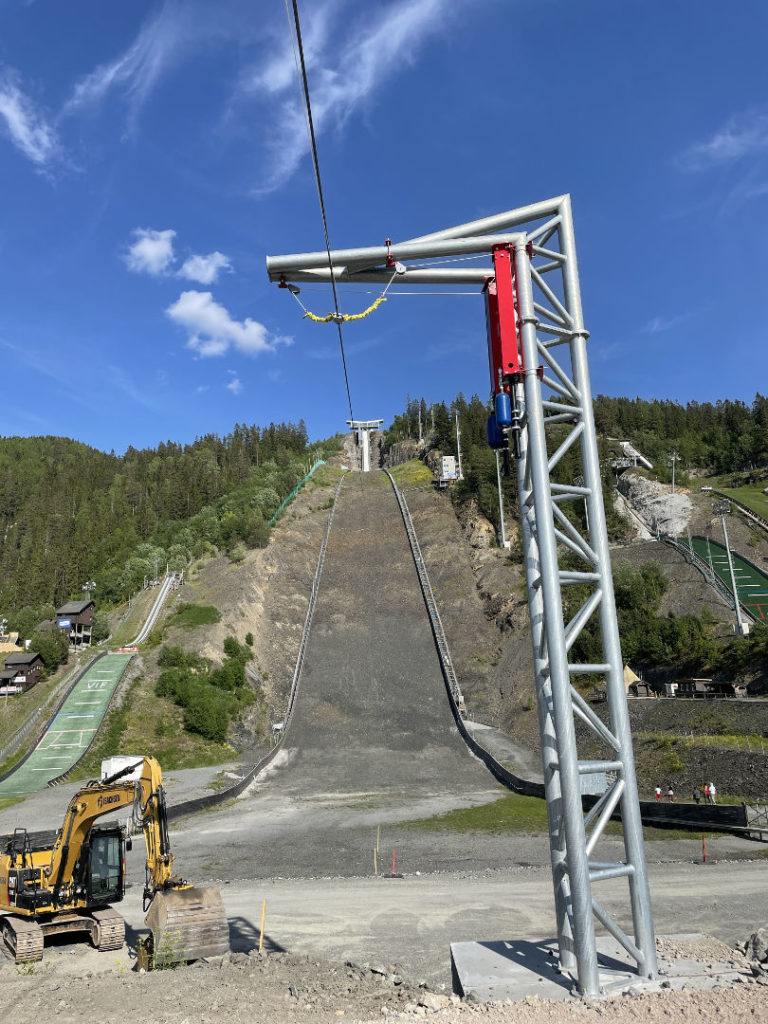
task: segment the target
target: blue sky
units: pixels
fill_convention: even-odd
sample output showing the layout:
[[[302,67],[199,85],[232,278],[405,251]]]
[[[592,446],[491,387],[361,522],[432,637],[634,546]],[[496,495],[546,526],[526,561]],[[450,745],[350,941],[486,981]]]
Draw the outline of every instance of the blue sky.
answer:
[[[0,0],[0,341],[5,399],[0,410],[0,435],[61,434],[116,451],[231,430],[233,423],[305,419],[312,438],[341,430],[348,415],[335,326],[308,323],[288,293],[267,282],[264,255],[323,249],[323,239],[283,0],[170,0],[159,2]],[[768,79],[765,68],[768,9],[763,0],[742,0],[731,7],[709,0],[378,0],[305,0],[300,4],[332,246],[341,248],[410,237],[570,191],[573,201],[594,392],[687,400],[745,399],[768,388],[765,220],[768,212]],[[483,305],[479,295],[394,295],[373,316],[344,328],[355,416],[392,418],[411,393],[435,400],[487,390]],[[324,314],[331,306],[329,291],[302,289],[304,303]],[[367,307],[374,295],[345,291],[341,306],[350,313]]]

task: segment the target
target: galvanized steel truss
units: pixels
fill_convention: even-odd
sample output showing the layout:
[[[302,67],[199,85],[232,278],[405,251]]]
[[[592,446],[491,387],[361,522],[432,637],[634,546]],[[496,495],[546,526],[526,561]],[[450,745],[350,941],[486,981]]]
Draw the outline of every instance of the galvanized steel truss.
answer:
[[[595,919],[625,948],[643,978],[657,974],[656,950],[614,598],[588,367],[570,199],[567,195],[396,244],[331,252],[333,272],[324,252],[266,258],[269,276],[272,281],[326,281],[388,283],[397,264],[397,286],[416,284],[483,284],[494,276],[493,266],[457,266],[457,257],[489,253],[503,244],[513,254],[523,378],[512,385],[521,435],[517,470],[539,723],[541,735],[561,971],[571,974],[584,994],[598,994],[600,981],[595,939]],[[599,881],[627,878],[631,935],[607,911],[592,892]],[[610,818],[619,809],[623,823],[624,857],[621,861],[600,860],[597,845]],[[572,683],[583,675],[604,679],[608,712],[606,725]],[[600,636],[601,660],[595,664],[577,660],[573,649],[587,624]],[[579,758],[574,719],[578,718],[607,751],[601,759]],[[585,814],[582,806],[581,777],[607,772],[609,786]],[[578,484],[558,479],[558,465],[569,450],[578,454]],[[583,598],[566,622],[563,600],[564,587],[578,587]],[[410,260],[434,261],[431,266],[408,267]],[[583,503],[586,509],[585,525],[574,511]]]

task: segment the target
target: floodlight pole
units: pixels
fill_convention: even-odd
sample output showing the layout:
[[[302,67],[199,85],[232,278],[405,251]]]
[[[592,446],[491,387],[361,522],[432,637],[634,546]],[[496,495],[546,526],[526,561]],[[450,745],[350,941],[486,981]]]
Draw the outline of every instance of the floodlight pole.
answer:
[[[509,446],[516,459],[538,713],[540,727],[561,970],[573,974],[581,991],[590,996],[600,992],[594,918],[626,949],[643,978],[657,975],[655,942],[614,595],[582,312],[570,198],[562,196],[392,245],[318,253],[267,257],[268,277],[286,287],[289,280],[391,283],[393,265],[401,266],[397,287],[412,284],[494,284],[486,290],[493,394],[507,402],[505,432],[488,429],[493,448]],[[633,935],[628,935],[596,899],[593,890],[597,882],[624,877],[628,883]],[[595,849],[612,815],[620,809],[624,835],[624,861],[598,860]],[[602,722],[571,682],[584,675],[605,678],[609,723]],[[492,266],[413,268],[406,261],[480,253],[492,254]],[[601,645],[601,660],[594,664],[580,661],[573,646],[588,622],[595,622]],[[610,752],[601,759],[579,757],[574,718],[578,717]],[[579,452],[581,485],[558,483],[554,472],[569,450]],[[608,775],[613,779],[585,815],[582,802],[582,781]],[[576,585],[589,595],[566,623],[562,588]],[[587,525],[583,533],[560,506],[576,501],[586,503]],[[496,367],[495,344],[512,361]],[[576,568],[559,560],[563,549],[576,558]],[[548,433],[554,425],[559,436],[548,445]]]
[[[677,450],[674,450],[668,454],[668,463],[671,464],[672,471],[671,492],[673,495],[675,492],[675,468],[676,464],[681,458]]]
[[[729,503],[724,501],[716,504],[715,509],[716,514],[720,515],[723,531],[732,590],[733,594],[736,617],[736,630],[739,636],[743,636],[745,631],[742,616],[733,563],[726,526],[726,515],[730,514],[731,508]]]

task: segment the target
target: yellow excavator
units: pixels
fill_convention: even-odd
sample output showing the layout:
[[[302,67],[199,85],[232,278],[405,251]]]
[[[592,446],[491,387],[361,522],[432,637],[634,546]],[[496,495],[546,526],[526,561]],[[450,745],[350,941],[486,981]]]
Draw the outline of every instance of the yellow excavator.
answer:
[[[149,756],[103,780],[90,782],[71,799],[59,832],[32,833],[17,827],[12,835],[0,838],[0,937],[17,964],[41,959],[46,936],[85,930],[98,950],[115,950],[123,946],[126,922],[110,905],[123,899],[125,891],[125,853],[132,843],[126,827],[117,823],[94,824],[103,816],[129,807],[134,824],[142,829],[146,846],[145,922],[151,931],[151,947],[167,963],[188,961],[229,951],[228,925],[219,889],[194,887],[173,873],[165,799],[160,764]],[[140,778],[133,781],[125,778],[140,768]]]

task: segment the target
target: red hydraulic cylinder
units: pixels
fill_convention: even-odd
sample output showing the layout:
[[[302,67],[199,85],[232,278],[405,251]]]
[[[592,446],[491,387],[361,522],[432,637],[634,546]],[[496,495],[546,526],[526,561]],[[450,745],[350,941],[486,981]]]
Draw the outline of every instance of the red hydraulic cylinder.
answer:
[[[520,379],[521,367],[518,338],[512,258],[508,248],[498,248],[493,253],[495,278],[487,284],[485,289],[488,350],[492,394],[509,390],[509,379]]]

